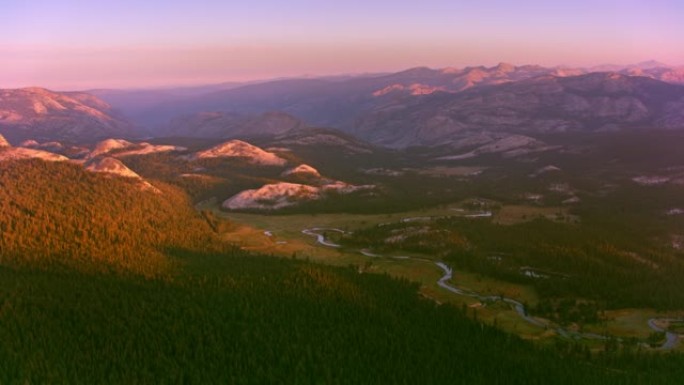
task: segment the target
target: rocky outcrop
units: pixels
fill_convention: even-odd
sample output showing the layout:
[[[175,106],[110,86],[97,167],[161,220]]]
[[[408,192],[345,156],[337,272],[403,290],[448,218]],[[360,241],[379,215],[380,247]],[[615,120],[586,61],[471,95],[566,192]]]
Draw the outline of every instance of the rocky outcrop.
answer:
[[[98,143],[88,157],[92,158],[104,155],[107,155],[115,157],[122,157],[134,155],[144,155],[162,152],[183,151],[188,150],[184,147],[167,145],[154,145],[146,142],[134,143],[121,139],[107,139]]]
[[[307,201],[316,200],[320,198],[320,189],[316,187],[300,184],[288,183],[284,183],[267,184],[258,189],[246,190],[226,200],[222,205],[223,208],[232,210],[247,209],[264,209],[275,210],[294,205]]]
[[[70,160],[66,157],[52,152],[31,148],[19,147],[12,147],[10,143],[0,134],[0,161],[24,160],[27,159],[40,159],[46,161],[54,161],[59,162]]]
[[[284,166],[287,161],[273,153],[264,150],[241,140],[232,140],[218,145],[209,149],[195,153],[190,159],[194,160],[216,158],[230,158],[243,160],[251,164],[267,166]]]
[[[57,162],[70,160],[67,157],[57,154],[45,151],[20,147],[9,147],[0,147],[0,161],[22,160],[27,159],[40,159],[46,161],[55,161]]]
[[[275,210],[297,205],[306,202],[320,199],[332,192],[343,194],[348,194],[357,191],[374,188],[374,186],[357,186],[338,181],[317,187],[303,184],[281,182],[262,186],[261,188],[243,191],[223,202],[222,207],[229,210],[243,210],[247,209],[266,210]]]
[[[123,164],[120,160],[110,157],[96,157],[98,158],[93,158],[85,162],[84,167],[85,170],[91,172],[104,174],[110,176],[120,177],[132,179],[138,182],[143,189],[159,192],[160,191],[146,181],[136,173]]]
[[[128,168],[120,161],[111,157],[100,157],[89,160],[84,165],[84,167],[87,171],[99,173],[104,173],[129,178],[142,179],[139,175]]]
[[[319,178],[321,177],[321,174],[314,168],[306,164],[302,164],[298,166],[287,170],[282,173],[281,176],[301,176]]]

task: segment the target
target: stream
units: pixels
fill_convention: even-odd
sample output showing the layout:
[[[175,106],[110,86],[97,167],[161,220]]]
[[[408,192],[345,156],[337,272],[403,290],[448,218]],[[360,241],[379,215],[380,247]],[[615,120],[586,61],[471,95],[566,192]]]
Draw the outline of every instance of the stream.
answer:
[[[520,302],[513,299],[500,296],[485,295],[455,286],[449,282],[453,277],[453,271],[445,262],[435,262],[431,260],[406,256],[386,257],[386,258],[419,260],[425,262],[433,263],[442,270],[444,274],[437,282],[438,286],[457,295],[465,296],[477,299],[484,302],[501,301],[509,305],[514,309],[518,316],[527,322],[538,327],[547,328],[553,327],[549,322],[538,319],[528,315],[524,305]],[[335,232],[345,234],[345,231],[337,228],[311,228],[302,230],[303,234],[315,237],[318,243],[325,246],[335,248],[339,248],[342,246],[325,238],[324,232]],[[678,334],[670,332],[662,328],[657,325],[658,318],[653,318],[648,320],[648,325],[652,330],[665,333],[666,341],[657,349],[664,350],[670,350],[676,347],[679,341]],[[566,329],[559,326],[554,329],[559,335],[565,338],[574,339],[582,339],[605,340],[609,338],[606,336],[594,333],[584,333]],[[362,249],[358,252],[367,257],[374,258],[384,258],[385,256],[373,253],[368,249]]]

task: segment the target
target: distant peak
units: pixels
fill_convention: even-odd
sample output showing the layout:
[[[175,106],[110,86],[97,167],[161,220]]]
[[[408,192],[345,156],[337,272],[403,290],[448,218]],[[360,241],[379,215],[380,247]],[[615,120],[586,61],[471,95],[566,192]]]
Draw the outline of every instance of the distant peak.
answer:
[[[402,75],[407,75],[420,76],[428,74],[431,74],[435,71],[431,69],[431,68],[423,66],[419,67],[416,67],[408,69],[399,73]]]
[[[500,72],[511,72],[515,70],[516,68],[516,66],[512,64],[503,62],[502,62],[498,64],[494,69]]]
[[[448,67],[441,69],[441,71],[444,74],[454,74],[462,72],[463,70],[459,68],[453,67]]]
[[[669,65],[653,60],[647,60],[649,61],[644,61],[636,64],[630,67],[636,67],[640,69],[650,69],[655,68],[670,67]]]

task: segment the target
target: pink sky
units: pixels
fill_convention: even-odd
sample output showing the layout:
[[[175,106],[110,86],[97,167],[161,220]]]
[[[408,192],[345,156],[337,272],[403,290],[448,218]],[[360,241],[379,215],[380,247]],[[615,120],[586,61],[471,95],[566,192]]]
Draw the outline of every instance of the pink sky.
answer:
[[[62,89],[79,89],[97,87],[152,87],[202,84],[229,81],[239,81],[283,77],[397,71],[416,66],[447,67],[461,67],[471,65],[493,65],[502,61],[523,64],[586,66],[608,63],[628,64],[651,59],[677,64],[677,57],[668,57],[668,52],[662,52],[655,47],[649,47],[649,52],[612,52],[609,47],[599,53],[566,45],[562,47],[540,50],[538,46],[524,47],[505,45],[495,50],[474,44],[438,44],[409,47],[402,45],[378,45],[368,44],[317,46],[303,45],[287,46],[273,44],[269,45],[225,47],[220,46],[183,48],[175,47],[68,47],[64,48],[40,47],[4,48],[3,51],[11,58],[0,63],[0,82],[2,88],[8,88],[35,85]]]
[[[416,66],[442,67],[489,66],[499,63],[586,66],[611,63],[626,64],[655,59],[673,65],[684,65],[684,46],[680,40],[684,33],[684,6],[675,0],[580,0],[560,3],[537,0],[472,2],[437,0],[412,1],[386,0],[332,3],[309,0],[258,0],[242,3],[206,0],[88,2],[77,0],[7,0],[0,18],[0,88],[31,86],[67,89],[175,86],[284,77],[397,71]]]

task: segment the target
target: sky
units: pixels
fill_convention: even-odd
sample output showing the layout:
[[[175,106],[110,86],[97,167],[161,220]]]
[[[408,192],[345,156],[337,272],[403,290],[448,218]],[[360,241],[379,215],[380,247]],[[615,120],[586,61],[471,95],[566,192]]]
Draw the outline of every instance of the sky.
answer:
[[[438,68],[496,64],[500,63],[581,66],[634,63],[649,60],[656,60],[673,65],[684,65],[684,0],[590,0],[558,1],[524,0],[249,0],[245,1],[175,0],[0,0],[0,88],[39,86],[56,89],[135,88],[192,85],[283,77],[388,72],[419,66]]]

